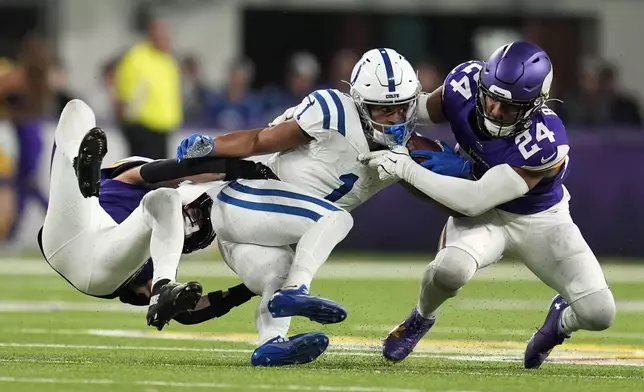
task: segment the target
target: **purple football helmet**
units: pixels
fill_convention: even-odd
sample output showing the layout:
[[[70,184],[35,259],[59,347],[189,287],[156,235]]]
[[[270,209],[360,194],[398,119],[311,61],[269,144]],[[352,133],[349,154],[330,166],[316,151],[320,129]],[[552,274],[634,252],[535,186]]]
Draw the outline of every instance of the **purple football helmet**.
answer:
[[[530,127],[532,114],[542,107],[548,98],[553,76],[553,66],[547,54],[537,45],[524,41],[516,41],[498,48],[490,57],[481,71],[478,82],[477,115],[479,127],[491,137],[509,137],[521,133]]]

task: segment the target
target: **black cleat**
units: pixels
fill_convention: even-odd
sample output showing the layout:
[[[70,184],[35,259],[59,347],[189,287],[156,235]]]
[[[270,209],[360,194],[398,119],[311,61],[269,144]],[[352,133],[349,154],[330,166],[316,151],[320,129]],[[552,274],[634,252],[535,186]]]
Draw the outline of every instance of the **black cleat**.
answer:
[[[170,282],[162,285],[158,290],[153,290],[147,315],[147,322],[149,326],[154,326],[160,331],[176,316],[180,313],[189,310],[193,310],[196,306],[202,295],[203,288],[199,282],[190,282],[182,284],[174,282]]]
[[[88,131],[83,138],[79,147],[78,156],[74,159],[73,164],[76,174],[80,191],[82,195],[86,198],[99,196],[100,184],[100,172],[102,161],[107,152],[107,141],[105,133],[102,129],[95,127]]]

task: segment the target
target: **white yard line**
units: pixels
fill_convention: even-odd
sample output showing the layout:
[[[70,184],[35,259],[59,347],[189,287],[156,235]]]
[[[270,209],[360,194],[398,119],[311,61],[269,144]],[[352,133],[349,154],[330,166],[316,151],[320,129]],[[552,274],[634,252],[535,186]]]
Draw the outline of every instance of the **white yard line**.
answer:
[[[66,311],[79,312],[110,312],[133,313],[143,313],[147,311],[147,307],[137,307],[121,303],[117,301],[60,301],[56,300],[48,301],[16,300],[0,300],[0,312],[15,312],[40,313]],[[450,307],[467,310],[509,310],[517,312],[522,311],[547,311],[549,302],[541,300],[534,300],[487,298],[456,298],[449,303]],[[626,300],[615,302],[619,313],[644,313],[644,300]]]
[[[502,341],[488,341],[484,342],[465,340],[447,340],[433,339],[421,341],[411,356],[418,358],[439,358],[457,360],[502,361],[521,362],[525,343]],[[644,366],[644,347],[637,346],[582,344],[567,344],[556,351],[551,358],[550,362],[584,364]],[[28,329],[23,332],[52,335],[57,334],[78,336],[83,335],[122,338],[132,338],[156,340],[212,341],[231,343],[245,343],[253,347],[257,337],[253,334],[225,333],[176,333],[133,330],[60,330]],[[113,345],[108,344],[92,345],[0,342],[0,347],[79,350],[173,351],[178,352],[206,352],[235,355],[240,354],[249,355],[253,349],[237,348],[210,348],[175,346],[155,346],[151,345],[135,346]],[[356,337],[331,336],[331,348],[324,354],[331,356],[351,356],[380,357],[381,340]]]
[[[315,277],[322,279],[340,279],[344,280],[359,279],[406,279],[419,280],[431,257],[427,261],[409,260],[404,259],[378,262],[353,260],[345,262],[337,260],[326,263]],[[478,272],[475,276],[474,280],[497,281],[533,281],[537,280],[526,267],[519,263],[499,263]],[[41,276],[55,276],[56,274],[42,259],[0,259],[0,275]],[[197,261],[189,260],[182,263],[180,269],[180,274],[184,276],[215,277],[231,277],[235,276],[221,260],[209,260]],[[644,282],[644,266],[633,264],[606,264],[603,268],[609,282]]]
[[[107,379],[72,379],[50,378],[32,378],[0,377],[0,382],[9,383],[26,383],[49,384],[87,384],[110,385],[162,386],[166,387],[185,388],[237,389],[244,390],[282,390],[305,391],[341,391],[364,392],[419,392],[422,390],[416,389],[390,388],[373,387],[351,386],[334,386],[318,385],[314,386],[298,385],[286,385],[282,384],[278,385],[264,384],[236,384],[222,383],[200,382],[182,382],[155,380],[126,381]]]

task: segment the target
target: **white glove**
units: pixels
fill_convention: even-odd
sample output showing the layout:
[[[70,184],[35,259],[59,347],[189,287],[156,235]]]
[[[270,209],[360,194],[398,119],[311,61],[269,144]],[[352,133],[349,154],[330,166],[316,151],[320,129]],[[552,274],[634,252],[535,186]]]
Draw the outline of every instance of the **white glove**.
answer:
[[[281,123],[289,120],[293,118],[297,106],[296,106],[289,108],[283,113],[279,116],[275,118],[272,122],[268,123],[269,127],[272,127]]]
[[[403,146],[397,146],[389,151],[377,151],[359,155],[357,159],[364,163],[365,163],[370,167],[374,167],[378,169],[379,177],[381,181],[396,181],[404,178],[404,173],[407,166],[414,163],[414,162],[409,155],[409,152],[407,148]]]

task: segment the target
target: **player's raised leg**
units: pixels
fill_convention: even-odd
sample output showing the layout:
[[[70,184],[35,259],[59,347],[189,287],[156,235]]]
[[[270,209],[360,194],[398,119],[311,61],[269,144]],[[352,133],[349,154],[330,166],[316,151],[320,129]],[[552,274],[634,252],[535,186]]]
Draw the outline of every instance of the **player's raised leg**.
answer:
[[[99,216],[105,214],[102,210],[97,198],[87,199],[79,192],[77,179],[73,163],[79,149],[81,142],[88,131],[96,126],[94,112],[81,100],[72,100],[66,105],[61,114],[54,136],[55,142],[51,161],[50,178],[49,204],[43,226],[42,244],[45,257],[48,259],[66,244],[90,228],[93,222],[97,220]]]
[[[249,289],[262,296],[257,308],[255,319],[256,325],[259,335],[258,345],[251,357],[251,363],[255,366],[280,366],[306,363],[315,359],[323,353],[328,345],[328,337],[322,332],[316,332],[300,334],[295,336],[287,337],[291,317],[273,318],[268,309],[268,303],[273,293],[282,286],[288,274],[293,258],[293,252],[289,246],[277,247],[269,247],[251,244],[238,244],[225,241],[219,238],[218,243],[221,254],[228,265],[242,280]]]
[[[185,285],[165,284],[174,280],[183,243],[183,224],[180,198],[176,190],[160,189],[147,194],[138,209],[119,226],[101,207],[98,200],[98,188],[99,170],[107,149],[105,134],[96,125],[93,111],[81,100],[73,100],[68,103],[62,113],[55,135],[55,147],[52,159],[50,194],[50,203],[43,226],[42,237],[43,252],[50,265],[82,292],[92,295],[106,295],[114,292],[126,280],[136,272],[151,255],[155,258],[155,283],[152,295],[158,294],[159,301],[151,302],[149,323],[159,328],[180,311],[193,308],[201,293],[201,286],[193,283]]]
[[[323,324],[342,322],[346,317],[346,311],[342,308],[338,308],[335,303],[326,303],[308,295],[313,277],[329,256],[334,247],[347,236],[353,224],[353,219],[348,212],[339,209],[321,217],[318,221],[305,231],[298,243],[292,265],[287,278],[282,288],[275,293],[269,302],[268,307],[273,317],[303,316]]]
[[[213,221],[220,238],[234,243],[249,243],[268,246],[298,245],[287,277],[283,287],[275,293],[268,306],[273,317],[302,316],[321,323],[329,323],[340,322],[346,318],[346,310],[340,305],[327,299],[310,296],[309,291],[312,277],[326,260],[335,246],[345,237],[351,228],[353,221],[351,215],[344,210],[325,200],[304,194],[294,185],[272,180],[241,180],[228,184],[217,196],[218,200],[213,207]]]
[[[501,228],[497,225],[487,222],[496,220],[496,212],[491,211],[479,217],[463,218],[456,218],[450,217],[439,240],[439,251],[435,258],[428,266],[422,278],[418,304],[404,321],[392,330],[384,341],[383,348],[383,354],[386,359],[396,362],[403,360],[412,352],[417,344],[435,323],[439,307],[447,300],[457,295],[458,291],[472,278],[477,270],[494,263],[502,257],[505,247],[505,237]]]
[[[518,247],[519,255],[531,271],[545,283],[559,293],[551,303],[548,314],[542,326],[531,338],[525,351],[524,364],[526,368],[539,368],[546,359],[553,348],[561,344],[577,330],[601,331],[610,327],[614,321],[616,310],[613,295],[606,282],[601,266],[579,230],[570,217],[566,201],[548,211],[523,218],[523,227],[530,227],[529,232],[521,232],[518,222],[515,230],[510,231],[518,240],[520,232],[523,246]]]
[[[111,292],[122,284],[123,279],[136,273],[145,260],[151,257],[154,261],[154,267],[151,298],[147,316],[148,324],[160,330],[175,316],[182,311],[193,309],[202,295],[202,286],[196,282],[180,284],[175,281],[184,241],[182,204],[180,194],[176,189],[160,188],[146,194],[139,205],[126,220],[119,225],[109,225],[99,228],[94,234],[94,259],[91,279],[86,290]],[[87,133],[81,143],[76,161],[79,185],[87,196],[98,196],[98,183],[94,180],[101,177],[99,172],[104,151],[105,136],[97,127]]]
[[[150,256],[154,262],[154,266],[150,304],[147,316],[148,324],[160,330],[179,312],[194,308],[202,293],[202,286],[196,282],[190,282],[183,284],[176,282],[176,275],[182,253],[184,238],[184,229],[181,196],[176,189],[160,188],[147,193],[132,214],[116,228],[111,229],[105,233],[106,245],[122,244],[122,249],[130,249],[129,253],[101,262],[102,270],[107,274],[112,274],[114,270],[122,271],[121,274],[133,274],[136,270],[137,260],[145,260]]]

